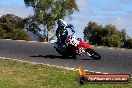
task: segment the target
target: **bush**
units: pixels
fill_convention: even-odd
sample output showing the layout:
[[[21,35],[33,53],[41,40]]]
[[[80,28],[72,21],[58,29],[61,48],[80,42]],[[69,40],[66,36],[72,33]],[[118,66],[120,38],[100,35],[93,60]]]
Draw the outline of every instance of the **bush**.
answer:
[[[132,38],[127,39],[124,43],[124,47],[127,48],[132,49]]]
[[[9,32],[9,37],[14,40],[29,40],[30,38],[28,34],[28,33],[23,30],[19,29],[14,29],[10,34]]]
[[[2,39],[6,37],[6,34],[5,29],[4,31],[1,27],[0,29],[0,39]]]
[[[6,31],[1,28],[0,29],[0,39],[7,39],[20,40],[27,40],[27,42],[30,38],[27,32],[21,29],[13,29],[12,32],[7,32],[6,34]]]
[[[112,47],[123,47],[124,45],[124,41],[126,41],[126,45],[128,45],[126,40],[127,38],[127,34],[125,30],[126,29],[119,30],[114,26],[110,24],[104,26],[100,25],[99,25],[95,22],[91,22],[91,20],[85,28],[83,32],[84,34],[84,39],[85,41],[89,40],[91,44],[96,45],[102,45]],[[131,45],[130,45],[126,47],[131,47]]]
[[[118,35],[114,34],[108,37],[104,37],[104,41],[103,39],[104,43],[102,43],[106,46],[113,47],[121,47],[121,43],[120,38]]]
[[[14,15],[15,14],[7,14],[0,17],[0,38],[3,39],[7,39],[22,40],[29,40],[30,37],[29,36],[27,32],[22,29],[24,29],[23,26],[24,28],[23,23],[23,19],[19,17]]]

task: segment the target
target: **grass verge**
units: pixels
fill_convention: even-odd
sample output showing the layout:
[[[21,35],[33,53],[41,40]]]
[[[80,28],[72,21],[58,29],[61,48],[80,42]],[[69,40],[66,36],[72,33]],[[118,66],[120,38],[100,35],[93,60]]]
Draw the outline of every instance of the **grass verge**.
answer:
[[[132,83],[124,84],[87,84],[81,85],[77,84],[76,79],[78,75],[78,73],[74,71],[71,71],[58,68],[54,67],[50,67],[45,65],[39,64],[33,64],[25,62],[21,62],[7,59],[0,59],[0,88],[132,88]]]

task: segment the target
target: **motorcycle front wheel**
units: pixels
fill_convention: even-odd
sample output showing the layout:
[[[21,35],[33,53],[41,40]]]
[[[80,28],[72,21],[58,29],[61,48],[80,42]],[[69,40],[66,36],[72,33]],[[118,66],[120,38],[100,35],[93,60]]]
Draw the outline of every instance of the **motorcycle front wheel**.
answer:
[[[90,48],[88,49],[86,49],[85,52],[87,52],[88,55],[92,58],[96,60],[102,59],[101,58],[101,56],[94,50]]]

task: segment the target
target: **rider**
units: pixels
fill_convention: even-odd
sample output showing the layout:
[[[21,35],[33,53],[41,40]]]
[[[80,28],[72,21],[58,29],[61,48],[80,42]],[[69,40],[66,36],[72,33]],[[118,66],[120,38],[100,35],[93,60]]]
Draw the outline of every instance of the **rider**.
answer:
[[[72,24],[68,24],[64,21],[62,19],[58,19],[57,21],[58,27],[56,31],[56,35],[58,39],[58,44],[59,42],[60,47],[65,48],[65,44],[66,46],[65,41],[65,40],[68,34],[67,28],[70,28],[73,34],[74,32],[75,34],[74,27]]]

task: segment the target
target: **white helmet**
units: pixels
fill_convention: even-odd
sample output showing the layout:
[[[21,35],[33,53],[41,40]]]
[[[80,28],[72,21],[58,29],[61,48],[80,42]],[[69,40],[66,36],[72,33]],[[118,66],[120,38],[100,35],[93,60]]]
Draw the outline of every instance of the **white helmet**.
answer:
[[[67,23],[61,19],[58,19],[57,22],[58,25],[61,26],[66,27],[67,25]]]

